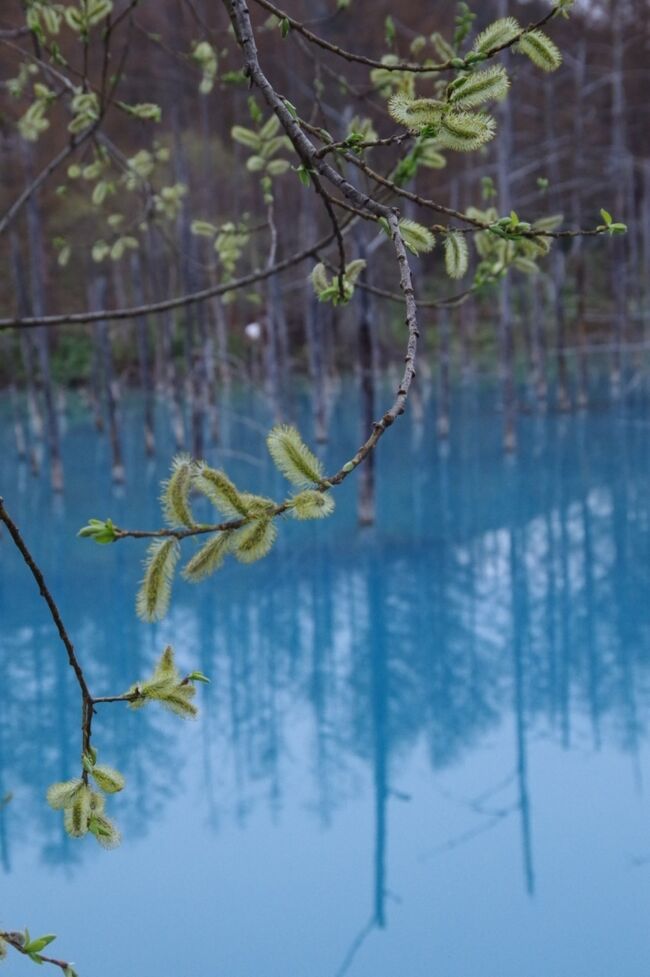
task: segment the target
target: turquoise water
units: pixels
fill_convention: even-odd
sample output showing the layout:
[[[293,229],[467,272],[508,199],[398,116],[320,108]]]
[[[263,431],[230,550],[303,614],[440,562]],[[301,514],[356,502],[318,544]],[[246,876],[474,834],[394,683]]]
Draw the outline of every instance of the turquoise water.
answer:
[[[124,771],[128,788],[110,804],[125,836],[120,850],[105,853],[91,841],[70,841],[42,798],[48,783],[76,774],[79,709],[75,686],[33,581],[4,536],[0,541],[0,797],[11,790],[14,799],[0,814],[0,926],[58,933],[57,951],[75,961],[82,977],[571,977],[646,977],[650,970],[650,806],[647,799],[650,684],[650,405],[641,398],[623,407],[597,403],[586,416],[522,417],[520,454],[505,461],[491,399],[457,397],[450,450],[441,453],[427,426],[405,419],[386,436],[378,455],[378,526],[356,529],[354,478],[339,491],[337,512],[327,525],[284,525],[275,552],[253,568],[231,565],[202,586],[178,585],[168,620],[158,626],[139,624],[132,609],[143,549],[136,541],[103,548],[75,539],[76,529],[92,515],[139,527],[158,526],[157,487],[172,449],[161,443],[156,464],[141,460],[138,403],[123,412],[128,485],[118,494],[109,485],[105,445],[79,409],[68,418],[65,440],[67,494],[57,500],[14,461],[6,412],[0,415],[0,491],[45,570],[96,694],[119,693],[147,672],[167,641],[174,643],[181,665],[206,671],[213,683],[200,691],[201,717],[191,724],[148,707],[135,713],[105,705],[94,730],[102,760]],[[224,450],[209,451],[246,489],[282,491],[269,464],[259,463],[265,419],[241,401],[224,415]],[[341,403],[334,414],[330,468],[357,445],[356,411]],[[34,965],[12,958],[7,975],[32,974]]]

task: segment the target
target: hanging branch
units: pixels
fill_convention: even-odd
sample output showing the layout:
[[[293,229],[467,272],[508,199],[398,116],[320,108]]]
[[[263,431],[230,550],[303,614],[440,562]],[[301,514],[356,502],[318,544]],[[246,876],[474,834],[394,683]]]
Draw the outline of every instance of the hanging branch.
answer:
[[[81,703],[81,770],[79,778],[50,786],[47,797],[51,807],[63,811],[65,829],[74,838],[91,833],[103,847],[115,847],[120,841],[119,831],[104,813],[105,794],[111,794],[124,789],[124,779],[120,773],[112,768],[97,763],[98,753],[92,742],[92,721],[98,704],[121,702],[138,709],[153,699],[185,718],[193,718],[198,712],[192,701],[196,691],[194,683],[208,681],[200,672],[193,672],[182,678],[178,672],[171,647],[166,648],[150,679],[137,683],[125,693],[95,698],[91,692],[76,650],[62,619],[61,613],[40,569],[28,547],[17,525],[6,509],[4,501],[0,496],[0,523],[5,525],[14,544],[32,575],[45,602],[62,644],[79,688]],[[30,955],[37,950],[30,951],[28,941],[22,951]],[[99,789],[100,793],[91,788],[91,782]]]

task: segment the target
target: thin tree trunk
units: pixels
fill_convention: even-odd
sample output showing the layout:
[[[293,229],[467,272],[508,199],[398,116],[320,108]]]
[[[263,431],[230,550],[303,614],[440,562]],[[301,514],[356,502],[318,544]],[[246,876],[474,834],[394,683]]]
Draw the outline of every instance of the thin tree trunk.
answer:
[[[114,375],[113,362],[108,323],[100,320],[96,325],[97,340],[99,361],[111,454],[111,473],[113,482],[119,485],[125,482],[125,474],[117,414],[117,389]],[[99,310],[107,308],[107,282],[103,276],[96,279],[89,287],[89,305],[92,310]]]
[[[610,159],[610,170],[614,194],[615,220],[624,220],[625,208],[625,181],[627,156],[625,122],[624,60],[625,54],[624,22],[628,4],[622,0],[611,0],[612,57],[613,61],[611,77],[611,103],[612,113]],[[627,301],[627,248],[625,237],[617,235],[611,240],[610,263],[612,274],[612,292],[614,300],[614,348],[610,378],[612,397],[620,396],[623,379],[623,350],[626,339]]]
[[[38,476],[40,468],[38,453],[34,442],[42,440],[44,427],[35,380],[37,369],[31,335],[20,330],[18,339],[25,380],[25,386],[27,405],[28,422],[25,428],[25,442],[31,473]],[[11,231],[10,236],[12,267],[18,314],[22,316],[28,316],[32,310],[19,243],[16,234]]]
[[[60,437],[53,378],[51,374],[50,353],[50,330],[43,328],[37,328],[35,339],[44,400],[47,443],[50,463],[50,481],[53,492],[62,492],[64,487],[64,478],[60,446]],[[41,318],[46,312],[45,284],[45,257],[41,215],[36,194],[33,194],[27,204],[26,209],[30,261],[31,297],[31,304],[34,315]],[[31,159],[27,156],[27,167],[31,172]]]
[[[514,347],[510,281],[507,275],[501,282],[499,304],[498,343],[499,370],[503,419],[503,445],[506,452],[515,452],[517,443],[515,416],[516,410],[514,376]],[[500,127],[497,151],[497,163],[499,206],[502,213],[507,214],[511,209],[510,171],[513,164],[513,127],[512,110],[510,100],[506,99],[499,109]],[[499,0],[499,16],[505,17],[508,12],[508,0]]]
[[[564,292],[566,276],[566,266],[565,257],[560,242],[556,242],[551,255],[551,295],[555,321],[556,365],[557,374],[556,381],[556,403],[559,410],[566,411],[572,407],[569,396],[566,352],[566,318],[564,302]],[[559,158],[555,120],[555,96],[552,78],[545,79],[545,108],[546,136],[548,147],[548,170],[551,188],[549,197],[552,209],[555,213],[559,207],[558,189],[560,177],[558,162]]]
[[[438,362],[437,403],[437,419],[436,426],[438,437],[442,440],[448,439],[450,428],[450,350],[449,346],[450,334],[450,315],[448,309],[442,308],[437,312],[438,332],[438,347],[437,358]]]
[[[371,293],[360,287],[357,291],[357,303],[359,319],[358,332],[358,366],[360,390],[361,426],[363,439],[367,436],[373,425],[375,412],[375,351],[374,312],[371,300]],[[359,471],[357,512],[359,525],[366,526],[375,524],[375,459],[373,451]],[[365,258],[365,247],[359,235],[359,258]],[[367,271],[363,271],[361,278],[362,283],[367,283]]]
[[[174,319],[171,311],[161,315],[156,351],[157,373],[170,413],[172,433],[177,451],[183,451],[186,442],[183,409],[182,383],[174,346]],[[157,239],[150,230],[148,237],[148,245],[146,257],[146,271],[152,298],[168,297],[169,290],[164,287],[165,278],[163,269],[166,258],[160,247]],[[169,281],[170,274],[165,277]]]
[[[151,372],[149,340],[149,324],[147,318],[137,317],[135,323],[139,377],[144,407],[144,431],[145,449],[147,456],[152,457],[155,453],[154,387]],[[142,267],[139,254],[134,251],[131,255],[130,267],[135,301],[138,305],[145,304],[146,300],[144,291]]]

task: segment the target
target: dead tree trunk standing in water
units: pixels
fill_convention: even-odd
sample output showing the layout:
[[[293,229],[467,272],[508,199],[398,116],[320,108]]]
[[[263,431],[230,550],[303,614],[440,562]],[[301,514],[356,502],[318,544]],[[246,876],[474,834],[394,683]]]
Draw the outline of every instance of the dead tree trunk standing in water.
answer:
[[[53,491],[62,493],[64,485],[63,467],[61,458],[59,424],[56,406],[56,400],[50,362],[50,331],[45,327],[41,327],[36,330],[36,345],[45,409],[46,436],[50,463],[50,480]],[[30,198],[26,206],[31,294],[31,305],[34,316],[43,317],[46,311],[45,280],[45,256],[41,212],[35,192]],[[27,173],[32,174],[31,158],[26,149],[25,158]]]
[[[26,453],[32,474],[37,475],[40,470],[39,454],[36,443],[42,441],[44,426],[36,383],[37,367],[32,339],[29,331],[19,330],[18,339],[25,380],[25,388],[27,401],[28,421],[24,431]],[[17,235],[11,231],[10,237],[13,283],[16,294],[18,313],[22,316],[29,316],[32,311],[23,260]]]
[[[442,440],[448,440],[450,429],[450,313],[448,309],[442,308],[437,311],[437,334],[438,338],[437,351],[438,368],[437,375],[437,415],[436,428],[438,437]]]
[[[626,199],[625,179],[629,172],[626,163],[625,99],[624,83],[625,25],[628,6],[627,0],[611,0],[610,11],[612,38],[611,109],[610,179],[614,200],[615,220],[624,220]],[[626,337],[627,270],[626,261],[627,251],[626,236],[616,234],[611,242],[612,293],[614,302],[614,346],[610,377],[612,397],[620,396],[623,379],[623,349]]]
[[[576,315],[575,328],[578,345],[578,382],[577,403],[579,408],[584,409],[588,403],[589,376],[587,346],[586,320],[587,284],[587,270],[584,240],[578,235],[573,241],[572,254],[575,264]],[[581,152],[584,140],[584,91],[586,83],[586,42],[582,38],[578,43],[574,71],[574,97],[575,101],[574,124],[574,189],[572,195],[572,218],[576,227],[583,227],[581,192],[583,173]]]
[[[101,320],[94,326],[99,370],[106,414],[111,456],[111,473],[113,482],[118,486],[125,482],[125,474],[117,415],[117,384],[114,376],[113,361],[108,322]],[[107,297],[108,291],[106,278],[102,275],[94,280],[90,285],[88,291],[89,309],[98,311],[108,307]]]
[[[517,443],[515,412],[514,357],[513,324],[510,280],[506,275],[502,280],[500,288],[498,339],[499,372],[501,391],[501,402],[503,417],[503,447],[506,452],[515,452]],[[506,214],[512,210],[510,183],[510,171],[513,164],[513,123],[510,99],[505,99],[499,110],[500,121],[497,154],[498,195],[500,212]],[[508,0],[499,0],[499,17],[506,17],[508,13]]]
[[[555,320],[556,386],[556,407],[562,411],[568,411],[571,406],[568,387],[566,352],[566,319],[564,303],[564,293],[566,274],[565,256],[560,242],[552,249],[550,279],[552,306]],[[544,82],[545,110],[545,122],[548,157],[548,176],[550,183],[549,201],[553,212],[558,212],[560,201],[558,192],[560,179],[559,152],[555,122],[555,94],[552,80],[549,75]]]
[[[468,385],[475,379],[476,367],[474,356],[474,346],[477,320],[476,311],[476,305],[475,301],[461,302],[457,312],[457,320],[459,329],[461,366],[461,381],[464,385]],[[465,180],[471,179],[473,174],[471,154],[466,154],[467,158],[465,162]],[[460,186],[459,188],[458,208],[462,210],[462,202],[460,198]],[[459,185],[457,180],[455,186]]]
[[[174,322],[173,313],[169,311],[162,314],[156,334],[158,338],[156,353],[158,379],[160,383],[170,411],[172,432],[177,452],[185,448],[185,430],[183,412],[182,383],[176,358],[174,344]],[[147,278],[152,299],[160,299],[168,297],[170,291],[164,287],[164,270],[166,258],[154,233],[150,230],[147,237],[148,244],[145,255]]]
[[[14,374],[10,365],[10,373],[8,382],[9,400],[11,411],[11,423],[13,431],[16,454],[20,462],[24,462],[27,458],[27,450],[28,438],[23,419],[20,401],[20,397]],[[0,362],[5,362],[11,364],[11,340],[10,336],[2,335],[0,339]]]
[[[279,314],[279,290],[275,275],[271,275],[266,285],[266,311],[263,348],[264,356],[265,388],[276,423],[281,422],[283,418],[279,331],[280,327]],[[275,221],[275,212],[273,199],[267,205],[267,217],[270,239],[267,261],[267,267],[271,267],[275,264],[277,256],[277,229]]]
[[[326,387],[326,365],[323,344],[325,309],[316,296],[310,278],[306,278],[304,290],[305,316],[305,339],[314,431],[314,437],[317,443],[325,443],[328,439],[328,417]],[[314,194],[309,194],[304,199],[302,217],[302,232],[305,239],[311,231],[315,221]]]
[[[144,407],[144,432],[145,448],[147,456],[152,457],[155,453],[154,387],[151,369],[149,339],[148,319],[138,316],[135,320],[135,326],[139,379],[141,387]],[[130,262],[130,267],[135,305],[145,305],[146,301],[143,283],[143,275],[142,264],[138,252],[132,252]]]
[[[363,433],[371,430],[375,419],[375,375],[376,353],[376,327],[375,306],[370,291],[360,287],[357,291],[358,327],[358,370],[360,393],[360,426]],[[366,527],[375,523],[375,456],[372,452],[359,471],[357,514],[359,524]],[[366,255],[365,245],[359,234],[358,241],[359,258],[365,259]],[[362,285],[368,283],[368,273],[366,269],[359,278]]]
[[[539,410],[546,411],[548,404],[548,388],[546,362],[546,346],[544,326],[544,308],[542,302],[540,276],[535,274],[530,280],[528,295],[529,301],[531,359],[532,369],[532,381]]]
[[[199,460],[204,454],[204,427],[207,397],[207,384],[204,359],[206,330],[205,311],[202,304],[187,306],[184,311],[184,334],[187,377],[187,389],[190,411],[190,443],[193,456]],[[179,243],[179,265],[181,286],[186,294],[198,289],[194,268],[198,258],[196,246],[196,238],[191,231],[188,208],[184,203],[179,210],[177,221],[177,232]],[[190,171],[179,118],[179,106],[175,104],[172,120],[174,145],[174,166],[176,182],[186,187],[190,186]]]
[[[643,161],[642,178],[642,193],[641,222],[642,244],[642,280],[643,284],[642,307],[642,340],[644,344],[648,342],[650,329],[650,158]]]

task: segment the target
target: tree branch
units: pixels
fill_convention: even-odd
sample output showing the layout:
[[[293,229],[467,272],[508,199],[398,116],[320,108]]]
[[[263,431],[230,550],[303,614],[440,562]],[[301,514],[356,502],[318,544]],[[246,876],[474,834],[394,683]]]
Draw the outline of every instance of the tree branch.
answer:
[[[257,5],[273,13],[278,19],[288,22],[291,27],[312,43],[346,61],[362,64],[368,67],[395,72],[408,72],[418,74],[430,74],[458,70],[452,58],[442,63],[426,65],[409,62],[386,63],[351,52],[327,41],[307,28],[304,24],[291,16],[268,0],[253,0]],[[502,45],[493,48],[486,53],[486,60],[515,45],[524,35],[542,27],[555,16],[556,11],[554,6],[544,17],[522,29],[513,39]]]

